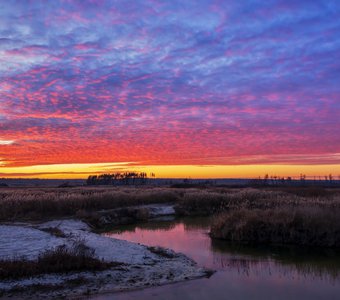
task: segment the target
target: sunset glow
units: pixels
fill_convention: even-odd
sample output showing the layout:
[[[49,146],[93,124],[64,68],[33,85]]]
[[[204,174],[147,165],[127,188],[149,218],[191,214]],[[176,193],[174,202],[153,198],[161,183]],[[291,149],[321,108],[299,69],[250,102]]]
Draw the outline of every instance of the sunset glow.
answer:
[[[339,164],[299,165],[280,165],[274,164],[258,165],[204,165],[150,165],[140,166],[125,164],[96,163],[94,164],[72,164],[50,165],[44,165],[21,167],[2,167],[0,177],[44,178],[84,178],[95,174],[112,173],[130,171],[145,172],[148,174],[155,173],[157,178],[200,178],[204,179],[211,178],[253,178],[262,177],[266,174],[270,174],[274,176],[299,178],[301,174],[306,174],[309,179],[325,178],[319,174],[325,175],[332,174],[340,174],[340,168]],[[337,179],[338,175],[333,177]]]
[[[280,176],[298,176],[302,173],[311,176],[340,174],[340,7],[338,1],[280,1],[228,1],[210,0],[188,1],[9,1],[1,1],[0,18],[0,177],[77,178],[84,178],[91,174],[131,170],[154,172],[157,177],[225,178],[258,177],[267,173]]]

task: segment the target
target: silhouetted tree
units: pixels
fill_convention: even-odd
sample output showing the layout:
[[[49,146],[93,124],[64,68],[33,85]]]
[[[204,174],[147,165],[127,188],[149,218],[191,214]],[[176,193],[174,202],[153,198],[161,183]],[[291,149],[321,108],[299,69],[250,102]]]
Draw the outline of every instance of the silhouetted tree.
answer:
[[[131,185],[129,184],[135,185],[146,184],[147,180],[147,174],[144,172],[127,172],[129,171],[122,173],[119,172],[111,174],[90,175],[86,181],[87,185]]]

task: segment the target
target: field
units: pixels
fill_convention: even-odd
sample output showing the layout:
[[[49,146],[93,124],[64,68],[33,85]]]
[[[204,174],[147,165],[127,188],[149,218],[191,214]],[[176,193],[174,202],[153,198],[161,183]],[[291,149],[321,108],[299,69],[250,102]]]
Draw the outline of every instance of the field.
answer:
[[[314,187],[244,188],[210,187],[174,188],[168,187],[84,187],[62,188],[1,188],[0,193],[0,221],[4,222],[13,221],[38,221],[44,219],[71,217],[94,221],[97,212],[133,206],[160,203],[170,203],[174,205],[177,215],[216,215],[215,221],[212,225],[211,232],[211,237],[240,242],[248,242],[293,244],[340,247],[340,190]],[[144,219],[143,211],[137,211],[133,216],[132,221],[148,220],[146,215]]]

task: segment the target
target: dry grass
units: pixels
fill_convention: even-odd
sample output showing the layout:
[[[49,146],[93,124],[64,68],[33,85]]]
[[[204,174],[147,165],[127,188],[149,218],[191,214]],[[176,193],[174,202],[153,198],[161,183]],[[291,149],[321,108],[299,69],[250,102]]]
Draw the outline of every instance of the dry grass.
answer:
[[[242,242],[292,244],[336,247],[340,247],[340,189],[327,189],[316,187],[281,187],[277,188],[255,189],[251,188],[239,189],[211,189],[199,190],[195,189],[187,190],[178,203],[177,212],[184,215],[205,215],[214,214],[218,215],[212,227],[211,233],[212,237]]]
[[[88,187],[66,188],[4,188],[0,190],[0,221],[21,220],[38,220],[59,217],[90,215],[100,210],[106,210],[131,206],[156,203],[174,203],[176,211],[179,215],[209,215],[240,208],[253,209],[269,209],[285,207],[327,207],[333,209],[340,208],[340,190],[309,187],[286,187],[261,189],[247,188],[236,189],[223,187],[193,188],[182,188],[178,189],[165,187],[159,188],[145,186],[137,188],[131,187]]]
[[[49,250],[41,254],[37,259],[32,261],[21,258],[8,260],[0,260],[0,280],[9,279],[13,279],[25,277],[30,277],[42,274],[53,273],[63,273],[85,271],[98,271],[107,269],[117,265],[117,263],[108,263],[95,258],[94,251],[79,241],[72,248],[68,248],[65,246],[60,246],[52,250]]]
[[[176,257],[176,255],[172,252],[168,251],[165,249],[161,247],[148,247],[148,250],[153,253],[162,257],[172,259]]]
[[[179,214],[186,215],[209,215],[219,213],[225,211],[244,208],[251,209],[263,209],[287,207],[327,207],[333,209],[340,208],[340,193],[339,189],[327,190],[311,188],[307,188],[269,189],[257,189],[251,188],[239,189],[215,188],[203,190],[198,190],[192,189],[187,191],[179,201],[176,209]]]
[[[38,219],[54,217],[73,216],[79,211],[92,211],[144,204],[174,202],[178,200],[178,193],[174,190],[158,188],[133,188],[95,187],[80,187],[78,188],[6,188],[0,190],[0,221],[10,220],[31,219]]]
[[[256,243],[291,244],[313,246],[340,247],[340,209],[334,209],[332,210],[327,207],[299,207],[297,208],[285,207],[261,210],[257,209],[237,209],[224,213],[217,217],[211,228],[211,237],[218,238],[237,242]]]

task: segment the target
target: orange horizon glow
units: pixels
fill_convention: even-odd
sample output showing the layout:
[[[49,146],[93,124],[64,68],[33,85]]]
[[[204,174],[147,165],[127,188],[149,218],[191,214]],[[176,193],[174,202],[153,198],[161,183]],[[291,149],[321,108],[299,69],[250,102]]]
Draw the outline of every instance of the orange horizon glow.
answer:
[[[298,177],[303,174],[310,178],[321,176],[322,179],[332,173],[334,178],[338,178],[340,171],[340,164],[306,165],[299,164],[295,165],[264,164],[244,165],[135,165],[130,162],[113,163],[109,162],[107,163],[59,164],[16,167],[0,167],[0,177],[11,178],[69,179],[84,179],[91,175],[96,175],[104,173],[109,173],[131,171],[142,171],[148,174],[155,173],[156,178],[190,178],[194,179],[225,178],[255,178],[262,177],[266,174],[273,176],[287,177],[289,176],[293,178]]]

